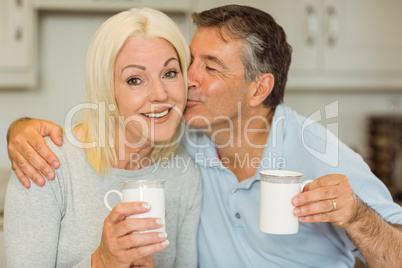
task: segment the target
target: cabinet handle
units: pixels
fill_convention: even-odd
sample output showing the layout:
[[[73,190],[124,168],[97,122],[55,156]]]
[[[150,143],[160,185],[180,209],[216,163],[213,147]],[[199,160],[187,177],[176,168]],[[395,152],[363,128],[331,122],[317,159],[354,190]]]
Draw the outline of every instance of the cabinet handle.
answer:
[[[338,40],[339,26],[339,22],[337,13],[334,7],[333,6],[329,6],[327,9],[328,17],[328,38],[327,42],[329,46],[335,46]]]
[[[24,19],[23,4],[23,0],[15,0],[15,22],[14,27],[15,27],[14,31],[15,35],[15,39],[18,41],[22,40],[23,36]]]
[[[319,24],[318,21],[318,15],[313,6],[310,5],[306,7],[307,19],[307,45],[313,46],[316,40],[318,33]]]

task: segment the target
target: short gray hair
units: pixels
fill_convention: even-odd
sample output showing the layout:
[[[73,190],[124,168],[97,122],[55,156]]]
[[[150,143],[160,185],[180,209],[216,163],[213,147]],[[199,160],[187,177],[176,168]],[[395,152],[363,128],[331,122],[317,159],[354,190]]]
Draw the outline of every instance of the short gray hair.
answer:
[[[216,28],[220,31],[222,39],[226,41],[222,34],[222,30],[227,30],[234,39],[242,40],[245,44],[240,56],[245,68],[245,80],[248,82],[254,81],[260,74],[267,73],[273,74],[275,82],[273,90],[263,103],[267,107],[274,108],[279,104],[283,102],[284,92],[286,85],[288,72],[291,61],[291,56],[292,48],[287,42],[286,34],[280,25],[277,24],[271,15],[261,10],[252,7],[236,5],[227,5],[208,10],[198,13],[193,13],[192,18],[197,27]]]

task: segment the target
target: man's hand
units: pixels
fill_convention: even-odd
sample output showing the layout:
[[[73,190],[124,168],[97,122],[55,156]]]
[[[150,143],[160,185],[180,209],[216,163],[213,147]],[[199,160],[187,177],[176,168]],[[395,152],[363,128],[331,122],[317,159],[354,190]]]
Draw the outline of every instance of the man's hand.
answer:
[[[292,199],[292,203],[295,207],[294,211],[294,215],[298,217],[300,222],[330,222],[334,225],[345,229],[357,218],[360,206],[364,204],[356,197],[348,180],[345,176],[336,174],[330,174],[319,178],[308,185],[307,190]]]
[[[402,225],[391,224],[383,220],[375,211],[365,204],[355,195],[347,178],[342,175],[333,174],[321,177],[311,183],[308,187],[307,191],[295,196],[292,200],[292,204],[296,206],[294,210],[294,215],[298,216],[300,222],[331,222],[333,225],[344,229],[362,254],[370,267],[402,267]]]
[[[43,137],[49,135],[54,143],[60,147],[62,144],[62,138],[63,131],[61,127],[48,121],[25,118],[23,118],[13,123],[10,127],[7,134],[8,153],[13,169],[21,183],[27,188],[29,188],[31,184],[28,177],[32,179],[38,186],[44,185],[45,181],[44,177],[37,171],[39,171],[47,178],[51,180],[56,176],[52,168],[58,168],[60,164],[58,159],[54,153],[48,147]]]

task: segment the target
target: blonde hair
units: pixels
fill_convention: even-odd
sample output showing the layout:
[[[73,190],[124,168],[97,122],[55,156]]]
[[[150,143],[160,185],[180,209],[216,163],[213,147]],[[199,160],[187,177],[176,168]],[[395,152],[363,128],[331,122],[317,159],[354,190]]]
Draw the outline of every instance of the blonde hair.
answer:
[[[118,109],[110,109],[110,107],[117,107],[114,94],[114,69],[116,57],[128,38],[134,36],[138,36],[151,39],[156,38],[163,38],[172,44],[178,54],[180,66],[184,79],[185,85],[187,85],[187,72],[190,56],[188,45],[176,24],[165,14],[156,10],[145,8],[135,8],[116,14],[103,23],[94,36],[89,47],[86,60],[86,77],[87,103],[96,104],[99,109],[85,109],[82,127],[85,142],[96,142],[96,145],[86,149],[86,155],[91,166],[101,175],[106,171],[110,171],[112,167],[118,161],[115,149],[109,142],[115,140],[115,128],[114,123],[109,121],[109,118],[119,118],[120,114]],[[171,139],[153,148],[151,154],[151,158],[155,161],[168,158],[170,154],[174,152],[178,145],[178,138],[181,132],[182,124],[180,124],[175,133]],[[99,108],[102,102],[104,108],[101,115]],[[100,118],[105,118],[101,126]],[[182,89],[187,93],[187,88]]]

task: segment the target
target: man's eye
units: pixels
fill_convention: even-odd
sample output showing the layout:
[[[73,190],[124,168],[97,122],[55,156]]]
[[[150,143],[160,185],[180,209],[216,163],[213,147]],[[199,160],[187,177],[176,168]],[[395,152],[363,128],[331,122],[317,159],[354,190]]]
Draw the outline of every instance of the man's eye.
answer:
[[[164,76],[164,78],[168,78],[171,79],[176,77],[178,72],[174,71],[171,71],[167,72]]]
[[[206,69],[209,71],[216,71],[216,69],[206,66]]]
[[[129,85],[136,86],[141,84],[141,80],[138,78],[130,78],[127,82]]]

